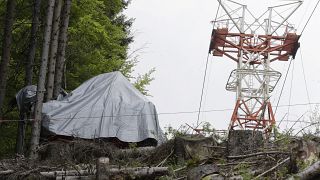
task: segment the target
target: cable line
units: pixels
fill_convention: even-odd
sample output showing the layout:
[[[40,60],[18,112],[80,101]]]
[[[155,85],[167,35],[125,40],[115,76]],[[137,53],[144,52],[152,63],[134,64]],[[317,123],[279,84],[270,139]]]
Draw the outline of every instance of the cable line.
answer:
[[[311,4],[311,1],[309,1],[303,14],[301,17],[301,18],[297,27],[298,30],[300,26],[301,25],[304,18],[305,18],[306,14],[308,11]]]
[[[208,62],[210,53],[208,53],[206,63],[204,75],[203,80],[201,94],[200,102],[199,107],[197,119],[197,124],[198,126],[199,122],[201,110],[202,105],[203,97],[204,90],[206,77],[207,73]]]
[[[292,71],[291,80],[289,94],[289,105],[287,111],[288,116],[287,117],[287,121],[289,118],[290,112],[290,108],[292,96],[292,88],[293,84],[294,74],[295,61],[293,62]],[[280,127],[281,122],[280,120],[279,125]],[[287,122],[287,124],[286,127],[288,124]]]
[[[170,115],[189,114],[194,114],[200,112],[198,111],[180,111],[176,112],[167,112],[159,113],[141,114],[126,114],[112,115],[94,116],[73,117],[72,118],[66,117],[56,118],[50,119],[53,120],[59,120],[76,119],[91,118],[95,119],[99,119],[99,120],[103,117],[108,117],[112,118],[119,117],[123,117],[146,116],[152,116],[159,115],[157,116],[164,115]],[[290,107],[300,106],[313,105],[320,105],[320,102],[316,102],[318,103],[302,103],[287,105],[280,105],[278,106],[279,108],[291,106]],[[199,111],[203,113],[218,112],[232,111],[235,109],[231,109],[230,108],[226,109],[215,109]],[[6,119],[4,120],[0,120],[0,124],[2,122],[9,122],[28,121],[32,121],[35,119],[30,119],[20,120],[12,119],[10,120]],[[288,120],[289,121],[287,122],[293,122],[293,120]],[[282,121],[287,121],[286,119]]]
[[[318,0],[316,5],[308,19],[306,23],[301,32],[300,37],[301,37],[310,20],[312,17],[316,9],[317,8],[320,1],[320,0]]]
[[[285,85],[289,70],[290,70],[291,64],[293,60],[294,59],[291,59],[287,70],[286,73],[283,85],[280,92],[279,99],[278,99],[275,111],[274,115],[276,115],[276,114],[280,100],[282,96],[283,90]]]
[[[306,78],[304,65],[303,61],[302,50],[300,46],[300,53],[301,63],[303,72],[305,87],[307,95],[308,103],[312,102],[310,100],[309,90],[308,89],[307,82]],[[309,107],[310,109],[310,113],[312,110],[311,105]]]
[[[317,8],[320,1],[320,0],[318,0],[317,3],[308,19],[302,30],[300,34],[300,38],[301,37],[306,28],[312,17],[313,16],[316,9]],[[279,102],[282,95],[284,86],[286,81],[289,69],[290,69],[291,63],[293,59],[290,62],[288,69],[286,73],[285,80],[283,85],[281,91],[277,104],[276,108],[275,113],[276,114]],[[291,82],[289,99],[288,114],[289,114],[291,100],[291,96],[292,86],[293,77],[292,78]],[[310,100],[308,91],[307,89],[308,99],[309,104],[310,104]],[[306,80],[304,71],[304,67],[303,70],[305,80],[305,84],[306,84]],[[278,125],[278,127],[279,127],[282,121],[283,120],[281,120]],[[292,69],[292,76],[293,76],[293,71]],[[301,55],[301,59],[302,59],[302,55],[300,54]],[[301,54],[301,49],[300,52]],[[289,118],[289,115],[288,116]]]
[[[197,127],[199,124],[200,116],[202,104],[204,91],[205,87],[206,78],[207,74],[208,64],[210,52],[209,51],[207,56],[205,70],[203,80],[201,94],[199,107],[197,119]],[[220,7],[220,2],[216,13],[215,20],[213,24],[213,28],[215,25],[215,23],[217,19],[218,14]]]

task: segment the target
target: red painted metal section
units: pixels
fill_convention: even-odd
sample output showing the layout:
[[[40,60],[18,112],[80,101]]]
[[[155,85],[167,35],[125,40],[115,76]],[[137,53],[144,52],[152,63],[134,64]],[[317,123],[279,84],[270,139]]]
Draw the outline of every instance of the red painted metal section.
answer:
[[[279,60],[282,61],[288,61],[290,55],[294,58],[299,47],[299,41],[300,36],[294,33],[288,33],[284,36],[262,35],[255,36],[254,34],[234,33],[229,33],[227,28],[222,28],[220,29],[214,29],[212,33],[211,41],[210,46],[210,52],[213,52],[213,56],[218,56],[222,57],[224,55],[237,62],[239,56],[240,50],[245,50],[249,52],[253,52],[260,53],[266,56],[270,52],[272,56],[271,61]],[[240,44],[234,44],[230,39],[233,38],[239,38]],[[257,64],[260,62],[252,62],[252,64]],[[253,43],[256,42],[257,44]]]
[[[272,103],[268,102],[262,103],[259,109],[251,113],[249,109],[246,105],[245,101],[243,100],[237,100],[231,119],[230,127],[229,129],[231,130],[236,128],[241,129],[264,130],[267,133],[271,132],[272,129],[266,127],[273,127],[275,124],[275,119],[271,104]],[[264,117],[266,116],[261,116],[261,112],[263,114],[267,114],[267,118]],[[243,111],[244,113],[239,114],[239,110]]]
[[[260,53],[262,57],[267,57],[270,53],[270,63],[277,60],[282,61],[288,61],[290,55],[294,58],[299,47],[299,38],[300,36],[294,33],[288,33],[282,36],[264,35],[259,35],[240,33],[229,33],[227,28],[221,28],[212,30],[212,34],[209,52],[211,52],[213,56],[218,56],[220,57],[225,56],[236,62],[238,62],[240,58],[240,51],[243,50],[243,64],[249,59],[248,53]],[[271,103],[267,101],[263,102],[253,98],[246,98],[246,100],[241,99],[237,100],[232,115],[229,130],[236,129],[243,129],[262,130],[267,134],[271,132],[275,124],[275,117],[272,108]],[[248,107],[247,102],[253,99],[259,104],[259,108],[253,110]],[[259,60],[250,62],[250,64],[260,64]],[[231,39],[237,39],[233,42]],[[233,43],[235,42],[240,42],[237,44]]]

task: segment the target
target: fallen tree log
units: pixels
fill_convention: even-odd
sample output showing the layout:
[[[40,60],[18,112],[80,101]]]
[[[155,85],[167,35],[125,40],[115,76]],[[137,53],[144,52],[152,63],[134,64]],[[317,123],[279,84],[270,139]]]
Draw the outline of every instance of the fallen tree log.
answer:
[[[108,171],[110,175],[121,174],[125,174],[137,176],[145,176],[154,175],[158,176],[167,175],[169,172],[168,167],[138,167],[134,168],[112,168],[108,170]]]
[[[127,149],[121,149],[119,150],[123,153],[131,154],[129,153],[137,153],[135,152],[142,153],[149,153],[149,152],[154,150],[155,148],[156,147],[152,147],[148,146],[149,147],[142,147]]]
[[[95,171],[91,171],[91,172],[87,170],[69,170],[67,171],[56,171],[44,172],[40,172],[41,175],[45,177],[52,178],[59,176],[84,176],[91,175],[95,174]]]
[[[229,166],[243,164],[255,164],[259,163],[256,161],[251,162],[247,162],[243,161],[245,162],[239,162],[229,163],[221,164],[217,164],[217,166]]]
[[[78,179],[84,180],[89,179],[87,180],[92,179],[94,179],[92,177],[88,176],[58,176],[54,179],[57,180],[80,180]]]
[[[133,167],[128,167],[120,168],[122,167],[117,168],[113,167],[109,164],[109,158],[104,157],[100,157],[97,161],[96,167],[97,167],[96,175],[96,179],[107,179],[111,177],[116,175],[125,176],[147,177],[152,176],[161,176],[169,174],[169,172],[168,167],[139,167],[131,168]]]
[[[305,169],[301,172],[297,174],[296,174],[288,179],[289,180],[300,179],[302,180],[313,179],[319,176],[320,176],[320,161],[318,161],[316,162],[307,168]]]
[[[229,156],[226,158],[231,159],[238,159],[250,157],[262,155],[275,154],[289,154],[288,152],[278,151],[271,151],[267,152],[260,152],[249,154],[243,155]]]
[[[120,149],[118,152],[117,150],[114,156],[117,157],[122,157],[133,158],[133,159],[143,156],[147,156],[152,153],[155,149],[155,147],[133,147],[135,148],[125,149]]]
[[[4,171],[0,171],[0,175],[5,175],[14,173],[14,171],[12,170],[6,170]]]
[[[262,173],[254,178],[254,180],[259,179],[263,176],[266,175],[266,174],[271,172],[278,168],[278,167],[282,165],[290,160],[290,157],[287,158],[279,163],[275,166]]]

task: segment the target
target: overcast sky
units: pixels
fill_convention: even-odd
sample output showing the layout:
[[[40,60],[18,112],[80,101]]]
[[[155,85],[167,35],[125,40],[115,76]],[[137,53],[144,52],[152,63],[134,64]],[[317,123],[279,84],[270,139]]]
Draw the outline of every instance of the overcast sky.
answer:
[[[132,31],[136,41],[131,46],[131,51],[142,48],[135,54],[139,56],[139,62],[135,72],[142,74],[155,67],[156,71],[153,75],[155,79],[148,88],[151,95],[150,99],[156,105],[159,116],[159,120],[162,127],[170,125],[176,128],[185,123],[192,125],[197,123],[197,113],[186,113],[165,115],[160,113],[189,112],[198,111],[205,66],[212,27],[210,21],[214,20],[218,5],[217,0],[133,0],[125,13],[128,17],[135,18]],[[319,74],[320,60],[318,55],[320,38],[318,34],[320,27],[320,6],[309,23],[300,41],[301,47],[291,67],[279,105],[308,103],[307,88],[311,103],[320,103],[320,78]],[[236,63],[225,57],[210,57],[202,110],[226,110],[201,113],[200,121],[208,121],[217,129],[226,129],[229,123],[232,111],[227,109],[234,109],[235,101],[235,93],[226,91],[225,86],[231,71],[236,68]],[[299,34],[316,4],[316,0],[307,0],[290,20],[296,25]],[[310,106],[279,107],[276,118],[279,122],[289,111],[289,116],[284,119],[293,121],[298,119],[303,114],[316,107]],[[237,1],[247,5],[257,16],[266,10],[268,6],[281,3],[287,3],[293,1],[248,0],[246,1]],[[289,62],[277,62],[270,65],[282,73],[282,77],[272,95],[271,102],[276,106]],[[292,122],[283,121],[281,125],[281,129],[291,128]],[[296,130],[306,125],[298,122],[295,126]],[[303,119],[309,121],[308,112]],[[303,72],[303,64],[306,78],[305,84]]]

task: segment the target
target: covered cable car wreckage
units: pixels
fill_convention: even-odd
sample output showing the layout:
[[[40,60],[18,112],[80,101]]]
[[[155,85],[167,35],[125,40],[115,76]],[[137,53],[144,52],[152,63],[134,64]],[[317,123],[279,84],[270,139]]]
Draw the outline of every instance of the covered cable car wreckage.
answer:
[[[42,134],[53,139],[59,138],[70,139],[76,138],[87,139],[100,139],[115,142],[122,146],[128,143],[138,143],[138,146],[143,146],[150,145],[155,146],[164,142],[164,137],[158,121],[158,117],[156,109],[153,103],[151,102],[140,92],[119,72],[112,72],[99,75],[88,80],[64,97],[60,96],[57,100],[50,101],[43,104]],[[21,93],[16,96],[20,103]],[[34,97],[37,94],[33,93]]]

